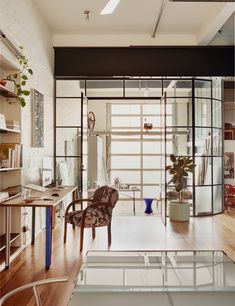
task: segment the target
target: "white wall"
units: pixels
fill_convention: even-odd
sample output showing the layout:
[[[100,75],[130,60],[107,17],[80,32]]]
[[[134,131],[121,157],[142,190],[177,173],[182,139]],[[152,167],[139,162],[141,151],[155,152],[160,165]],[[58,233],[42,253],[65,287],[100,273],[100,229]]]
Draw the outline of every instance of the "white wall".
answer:
[[[44,20],[43,20],[34,4],[32,0],[0,0],[0,28],[15,44],[24,46],[24,53],[28,59],[33,70],[34,74],[28,83],[28,89],[35,88],[44,95],[44,148],[35,148],[31,147],[32,129],[31,110],[32,112],[31,96],[27,97],[27,104],[22,110],[21,116],[22,120],[23,165],[22,176],[22,183],[34,182],[35,183],[40,183],[40,170],[42,166],[42,160],[43,156],[52,156],[53,152],[53,58],[52,35]],[[12,59],[13,57],[6,48],[1,48],[0,52],[6,57]],[[30,211],[28,211],[27,221],[30,225],[31,220],[30,215]],[[41,216],[39,208],[37,213]],[[41,224],[36,225],[39,228]]]

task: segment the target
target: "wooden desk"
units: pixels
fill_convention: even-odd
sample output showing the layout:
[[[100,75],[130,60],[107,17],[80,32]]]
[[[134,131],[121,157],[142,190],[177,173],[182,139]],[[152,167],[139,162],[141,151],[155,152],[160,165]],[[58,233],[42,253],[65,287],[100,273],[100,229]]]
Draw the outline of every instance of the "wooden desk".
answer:
[[[52,209],[61,202],[64,198],[70,194],[72,194],[74,200],[77,198],[77,186],[67,186],[60,189],[56,187],[52,188],[47,191],[42,193],[43,192],[32,191],[30,196],[37,196],[42,198],[32,202],[26,203],[21,196],[15,198],[4,202],[0,203],[0,207],[5,207],[6,211],[5,217],[6,219],[6,242],[5,263],[5,267],[8,268],[10,267],[10,246],[11,224],[11,208],[18,207],[33,207],[32,230],[32,242],[34,242],[35,228],[35,207],[46,207],[46,237],[45,260],[45,265],[46,269],[49,269],[51,264],[52,236],[52,224],[51,220],[52,216]],[[51,196],[56,193],[60,196]]]

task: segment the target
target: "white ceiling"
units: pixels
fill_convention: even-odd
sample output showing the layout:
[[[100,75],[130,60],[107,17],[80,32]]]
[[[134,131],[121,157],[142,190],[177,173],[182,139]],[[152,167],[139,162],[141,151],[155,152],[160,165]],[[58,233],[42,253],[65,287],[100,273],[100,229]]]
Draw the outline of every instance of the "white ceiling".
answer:
[[[113,14],[109,15],[98,15],[109,0],[33,0],[53,33],[54,34],[105,35],[115,34],[124,35],[145,35],[150,37],[153,33],[161,7],[162,0],[121,0]],[[171,2],[167,0],[157,32],[157,35],[193,35],[197,36],[202,34],[204,29],[206,29],[217,19],[218,19],[228,3],[208,2],[193,2],[189,3],[181,2]],[[90,18],[88,22],[85,17],[84,10],[90,10]]]

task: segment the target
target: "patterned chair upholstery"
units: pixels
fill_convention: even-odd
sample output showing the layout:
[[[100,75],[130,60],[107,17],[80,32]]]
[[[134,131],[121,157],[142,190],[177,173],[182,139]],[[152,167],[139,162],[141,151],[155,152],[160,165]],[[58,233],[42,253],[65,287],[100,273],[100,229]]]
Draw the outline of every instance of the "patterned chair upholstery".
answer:
[[[66,242],[67,230],[67,223],[77,226],[81,228],[80,247],[80,252],[82,252],[83,246],[83,240],[84,228],[92,228],[92,234],[93,240],[95,237],[95,227],[108,226],[108,244],[111,245],[111,227],[112,211],[118,201],[119,197],[117,190],[113,188],[106,186],[102,186],[95,191],[93,198],[85,199],[78,199],[70,203],[66,210],[65,215],[64,243]],[[87,208],[85,209],[75,211],[75,204],[80,204],[83,208],[82,204],[85,200],[88,204]],[[73,211],[69,213],[70,207],[73,207]]]

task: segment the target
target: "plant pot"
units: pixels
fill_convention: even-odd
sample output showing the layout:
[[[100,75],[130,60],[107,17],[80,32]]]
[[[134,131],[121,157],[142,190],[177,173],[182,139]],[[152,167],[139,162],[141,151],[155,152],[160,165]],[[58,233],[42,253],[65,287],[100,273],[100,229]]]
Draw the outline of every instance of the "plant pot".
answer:
[[[176,202],[171,201],[169,205],[169,216],[171,221],[189,221],[190,215],[190,204],[187,202],[180,203],[175,201]]]

